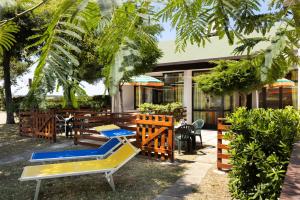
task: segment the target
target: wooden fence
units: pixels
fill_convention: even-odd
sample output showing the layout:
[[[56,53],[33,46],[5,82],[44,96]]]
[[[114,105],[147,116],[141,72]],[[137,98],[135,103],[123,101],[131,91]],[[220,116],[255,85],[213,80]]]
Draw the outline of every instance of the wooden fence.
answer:
[[[19,115],[20,120],[19,125],[19,134],[23,136],[27,136],[41,138],[49,139],[51,141],[55,142],[56,140],[56,123],[55,112],[53,111],[41,112],[43,111],[32,111],[28,112],[21,112]]]
[[[94,141],[107,141],[108,138],[100,137],[99,133],[93,127],[110,124],[114,124],[122,128],[129,130],[136,130],[135,117],[136,119],[136,113],[119,113],[97,112],[89,112],[83,113],[78,113],[74,115],[73,129],[75,133],[74,140],[74,144],[79,144],[91,146],[100,146],[96,143],[91,142]]]
[[[74,143],[92,146],[99,146],[98,140],[102,142],[107,141],[107,138],[101,136],[93,127],[110,124],[114,124],[126,129],[136,131],[136,136],[133,137],[136,139],[135,145],[142,150],[142,154],[155,159],[174,161],[174,150],[175,146],[174,133],[174,119],[172,116],[162,115],[154,115],[131,113],[116,113],[104,112],[88,111],[72,112],[71,110],[67,112],[58,111],[51,111],[43,112],[39,111],[25,112],[20,113],[20,134],[23,135],[48,139],[55,142],[56,138],[57,127],[58,121],[56,117],[57,114],[66,116],[71,113],[74,117],[73,121],[74,139]]]
[[[138,114],[136,121],[137,126],[136,141],[136,145],[142,150],[142,154],[148,156],[149,159],[153,158],[157,159],[174,161],[174,121],[172,116],[160,115],[154,115]]]
[[[230,124],[227,124],[225,119],[223,118],[218,118],[218,122],[217,141],[217,168],[220,170],[227,170],[231,169],[231,165],[229,164],[228,163],[229,155],[227,151],[229,150],[229,146],[223,143],[224,139],[224,132],[228,131],[230,126]],[[227,160],[225,163],[224,160]]]
[[[32,116],[32,112],[22,112],[20,113],[19,114],[19,134],[22,136],[27,136],[32,137],[33,135],[32,118],[33,120]]]

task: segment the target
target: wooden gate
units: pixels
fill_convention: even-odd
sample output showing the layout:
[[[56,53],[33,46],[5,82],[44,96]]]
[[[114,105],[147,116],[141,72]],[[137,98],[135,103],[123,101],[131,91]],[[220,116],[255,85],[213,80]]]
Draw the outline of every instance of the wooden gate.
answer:
[[[231,165],[229,164],[228,163],[229,155],[227,151],[229,150],[229,146],[223,143],[224,133],[225,132],[229,130],[230,126],[229,124],[226,124],[226,119],[222,118],[218,118],[218,125],[217,144],[217,166],[218,170],[226,170],[231,169]],[[224,163],[224,160],[226,160],[228,161]],[[224,152],[225,151],[227,152]]]
[[[37,111],[33,112],[33,132],[35,137],[48,139],[54,142],[56,141],[56,122],[55,113],[54,111],[50,111],[44,112]]]
[[[136,139],[136,143],[138,147],[142,150],[142,154],[148,156],[150,160],[152,158],[164,160],[169,159],[172,163],[174,160],[174,121],[172,116],[160,115],[154,115],[138,114],[136,120],[137,128]]]
[[[20,135],[48,139],[54,142],[56,141],[56,122],[55,111],[44,111],[46,112],[38,111],[31,111],[29,112],[20,112],[19,117],[20,120],[19,125],[19,131]]]

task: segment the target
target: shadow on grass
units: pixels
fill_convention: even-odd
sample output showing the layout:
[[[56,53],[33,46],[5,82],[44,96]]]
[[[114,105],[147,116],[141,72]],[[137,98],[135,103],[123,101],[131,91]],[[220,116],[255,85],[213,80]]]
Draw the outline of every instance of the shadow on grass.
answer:
[[[113,192],[102,174],[98,174],[82,176],[61,178],[49,180],[43,180],[40,193],[40,199],[151,199],[175,182],[182,176],[184,168],[178,165],[163,165],[159,162],[151,161],[139,158],[135,158],[114,174],[114,179],[116,186],[116,192]],[[28,163],[24,162],[20,162],[13,165],[6,165],[0,166],[0,192],[1,194],[0,199],[32,199],[34,194],[36,181],[21,182],[17,181],[20,176],[23,168]]]

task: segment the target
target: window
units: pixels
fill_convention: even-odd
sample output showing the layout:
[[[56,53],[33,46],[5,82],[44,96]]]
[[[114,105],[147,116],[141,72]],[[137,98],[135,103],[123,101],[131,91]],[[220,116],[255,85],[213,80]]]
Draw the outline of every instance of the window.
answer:
[[[184,74],[183,72],[180,72],[176,73],[167,73],[163,74],[163,77],[154,77],[163,81],[165,86],[161,87],[141,86],[135,86],[135,108],[137,108],[140,103],[147,103],[162,104],[175,102],[179,102],[183,103],[183,84],[184,86],[183,80]]]
[[[196,83],[194,81],[193,86],[193,121],[197,120],[198,119],[203,119],[205,122],[205,128],[215,128],[217,124],[217,118],[222,117],[224,117],[226,114],[231,112],[233,103],[233,99],[232,97],[228,95],[222,96],[214,96],[206,94],[203,93],[200,88],[198,88]],[[201,72],[193,72],[193,77],[203,74],[209,73],[208,71],[204,72],[203,71]]]

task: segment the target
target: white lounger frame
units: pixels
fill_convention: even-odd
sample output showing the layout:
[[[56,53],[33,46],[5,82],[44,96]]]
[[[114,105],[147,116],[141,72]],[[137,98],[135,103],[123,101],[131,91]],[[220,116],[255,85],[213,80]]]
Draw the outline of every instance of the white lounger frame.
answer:
[[[91,158],[102,159],[106,157],[110,154],[118,147],[122,144],[122,140],[120,138],[116,138],[121,142],[115,146],[106,153],[103,155],[98,155],[82,156],[78,156],[62,158],[58,158],[42,159],[33,159],[33,157],[34,153],[32,153],[29,161],[32,162],[43,162],[60,161],[74,160],[81,159],[87,159]]]
[[[36,180],[37,182],[34,198],[34,200],[38,200],[39,193],[41,185],[42,180],[45,179],[59,178],[62,177],[75,176],[86,175],[91,174],[104,173],[107,180],[113,191],[115,191],[115,187],[112,175],[117,171],[124,165],[139,153],[141,150],[134,147],[125,137],[125,139],[131,146],[135,151],[135,154],[134,154],[127,159],[121,164],[116,168],[110,169],[93,171],[78,173],[73,173],[63,174],[52,176],[48,176],[36,178],[19,178],[19,181],[25,181]],[[122,142],[123,144],[125,143],[123,142]]]

